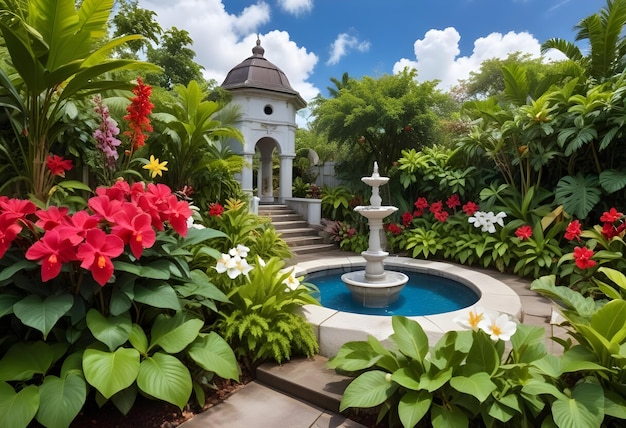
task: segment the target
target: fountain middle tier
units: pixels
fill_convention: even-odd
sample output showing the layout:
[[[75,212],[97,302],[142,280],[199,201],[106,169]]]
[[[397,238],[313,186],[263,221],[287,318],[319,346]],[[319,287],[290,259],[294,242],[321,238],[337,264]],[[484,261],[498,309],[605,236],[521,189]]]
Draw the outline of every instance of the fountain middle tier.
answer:
[[[369,308],[384,308],[395,302],[398,299],[400,291],[404,288],[408,280],[408,276],[401,272],[389,271],[384,271],[375,278],[366,271],[356,271],[343,274],[340,278],[351,292],[353,301]]]

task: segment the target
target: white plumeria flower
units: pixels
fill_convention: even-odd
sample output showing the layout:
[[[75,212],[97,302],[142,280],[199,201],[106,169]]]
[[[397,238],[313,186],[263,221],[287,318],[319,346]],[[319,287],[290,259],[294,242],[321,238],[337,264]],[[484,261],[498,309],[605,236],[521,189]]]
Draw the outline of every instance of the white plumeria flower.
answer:
[[[218,273],[222,273],[226,272],[234,267],[236,262],[229,254],[226,254],[222,253],[220,258],[217,260],[217,264],[215,268]]]
[[[205,227],[204,225],[197,223],[194,222],[194,220],[193,216],[189,216],[187,220],[187,225],[188,229],[204,229]]]
[[[247,276],[249,272],[254,268],[249,265],[246,259],[236,256],[231,259],[234,260],[234,266],[228,269],[227,274],[229,278],[234,279],[242,274]]]
[[[292,269],[289,276],[284,280],[283,281],[283,285],[284,283],[287,287],[284,291],[289,292],[293,290],[296,290],[300,284],[300,281],[295,276],[295,274],[294,269]]]
[[[500,226],[504,226],[503,218],[506,217],[506,213],[502,212],[495,214],[492,212],[486,212],[478,211],[473,214],[475,215],[467,219],[469,223],[474,225],[477,228],[481,228],[481,232],[496,233],[495,224],[499,224]]]
[[[461,316],[453,318],[454,322],[463,327],[473,329],[471,330],[477,331],[479,327],[479,323],[484,320],[489,318],[484,308],[480,306],[475,306],[477,307],[470,309],[465,315],[467,316]]]
[[[517,324],[511,320],[507,314],[502,314],[493,321],[488,319],[479,322],[478,327],[490,335],[490,338],[494,341],[500,340],[509,341],[512,335],[516,332]]]
[[[234,248],[229,249],[229,254],[234,257],[238,256],[243,259],[247,258],[248,253],[250,250],[249,248],[241,244],[239,244]]]

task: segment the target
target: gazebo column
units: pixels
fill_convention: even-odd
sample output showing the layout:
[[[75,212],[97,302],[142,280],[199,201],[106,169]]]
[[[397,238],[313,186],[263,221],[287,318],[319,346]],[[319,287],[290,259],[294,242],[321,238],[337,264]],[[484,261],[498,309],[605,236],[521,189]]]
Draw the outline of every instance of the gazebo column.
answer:
[[[242,187],[242,191],[247,194],[251,197],[253,196],[253,154],[247,153],[243,153],[244,164],[242,170],[240,174],[240,182]]]
[[[262,155],[261,160],[260,169],[260,173],[261,179],[259,182],[259,195],[261,203],[270,203],[274,202],[274,198],[273,193],[272,158],[271,154],[268,156]]]
[[[293,183],[292,178],[292,166],[295,155],[289,154],[279,154],[280,164],[279,197],[279,203],[285,203],[285,198],[292,198],[292,187]]]

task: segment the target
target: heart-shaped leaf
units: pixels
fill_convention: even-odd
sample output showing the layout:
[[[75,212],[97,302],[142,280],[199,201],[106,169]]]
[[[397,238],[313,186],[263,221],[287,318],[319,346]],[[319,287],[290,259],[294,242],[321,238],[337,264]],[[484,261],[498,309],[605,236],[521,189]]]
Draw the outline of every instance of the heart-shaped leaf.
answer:
[[[39,391],[41,400],[36,419],[43,425],[47,427],[67,427],[76,416],[85,403],[87,388],[86,383],[82,377],[72,374],[70,374],[62,379],[55,376],[47,376],[41,386]]]
[[[149,349],[159,346],[167,352],[172,354],[180,352],[188,345],[196,339],[200,330],[205,323],[201,320],[196,318],[186,319],[185,313],[179,312],[173,318],[162,314],[156,318],[151,330],[152,342]]]
[[[0,361],[0,380],[9,381],[20,381],[29,380],[36,374],[42,374],[48,371],[54,360],[54,353],[51,347],[43,342],[39,341],[34,343],[18,342],[10,348]]]
[[[86,318],[87,326],[95,338],[106,345],[112,351],[123,344],[128,340],[130,334],[132,323],[130,317],[127,313],[119,316],[105,317],[96,309],[90,309],[87,314]]]
[[[96,388],[105,398],[109,398],[114,394],[130,386],[136,380],[139,373],[140,355],[136,349],[120,348],[113,352],[106,352],[93,349],[86,349],[83,355],[83,369],[87,382]]]
[[[147,394],[178,406],[182,410],[189,400],[192,390],[192,381],[191,376],[187,368],[176,358],[167,354],[157,352],[152,356],[142,361],[137,380],[137,384],[140,389]]]
[[[16,316],[26,325],[36,329],[43,333],[45,339],[60,318],[66,314],[73,307],[73,297],[69,294],[61,294],[63,295],[49,296],[44,299],[40,296],[36,295],[31,295],[14,304],[13,309]]]
[[[234,352],[225,340],[215,332],[207,334],[201,334],[188,349],[189,356],[201,367],[206,370],[214,372],[221,378],[239,380],[239,375],[238,364]]]
[[[4,382],[0,382],[0,426],[5,427],[26,427],[35,416],[39,407],[40,402],[40,398],[37,387],[33,385],[27,386],[17,393],[14,390],[10,385]]]

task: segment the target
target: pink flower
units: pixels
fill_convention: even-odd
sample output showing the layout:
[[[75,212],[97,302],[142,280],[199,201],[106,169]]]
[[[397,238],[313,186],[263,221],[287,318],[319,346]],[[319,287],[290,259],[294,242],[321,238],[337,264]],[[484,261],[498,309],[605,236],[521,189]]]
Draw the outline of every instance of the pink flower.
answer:
[[[37,208],[33,202],[26,200],[10,198],[4,198],[0,200],[0,214],[8,219],[13,220],[20,220],[25,221],[27,215],[32,214],[36,212]]]
[[[531,227],[528,225],[524,225],[515,230],[515,234],[521,241],[529,239],[532,236],[533,232]]]
[[[73,245],[77,245],[84,241],[87,231],[98,227],[100,219],[99,216],[91,215],[86,211],[82,210],[73,214],[68,224],[58,226],[59,233],[70,241]]]
[[[173,194],[170,198],[170,206],[166,212],[168,216],[167,220],[172,228],[183,237],[187,235],[188,227],[187,219],[192,215],[192,212],[188,202],[178,200]]]
[[[459,198],[458,195],[454,194],[447,199],[446,204],[450,209],[454,209],[458,206],[461,206],[461,203]]]
[[[129,244],[131,251],[136,259],[139,259],[144,249],[152,247],[156,241],[156,233],[151,225],[151,218],[149,214],[142,212],[135,206],[131,204],[126,204],[123,211],[119,213],[115,217],[115,224],[112,229],[111,233],[120,237],[124,242]]]
[[[99,229],[92,229],[87,232],[85,242],[78,247],[77,257],[81,262],[81,267],[90,271],[95,281],[103,287],[112,276],[114,270],[111,258],[121,255],[124,249],[124,242],[118,236],[112,235],[108,235],[103,231]]]
[[[97,215],[106,220],[110,222],[114,222],[114,218],[116,214],[122,210],[122,206],[123,202],[119,200],[111,199],[105,195],[100,196],[96,196],[89,199],[88,204],[89,208]]]
[[[575,247],[573,253],[575,261],[577,267],[581,269],[585,269],[590,268],[596,265],[596,261],[590,259],[593,256],[594,252],[586,247]]]
[[[566,229],[566,231],[564,235],[565,239],[570,240],[576,239],[580,242],[580,236],[582,232],[581,227],[581,223],[577,220],[572,220],[568,225]]]

